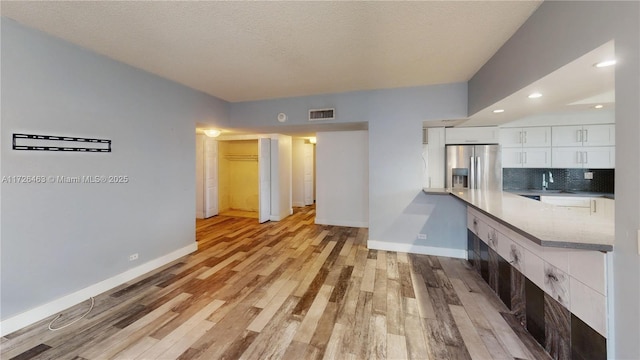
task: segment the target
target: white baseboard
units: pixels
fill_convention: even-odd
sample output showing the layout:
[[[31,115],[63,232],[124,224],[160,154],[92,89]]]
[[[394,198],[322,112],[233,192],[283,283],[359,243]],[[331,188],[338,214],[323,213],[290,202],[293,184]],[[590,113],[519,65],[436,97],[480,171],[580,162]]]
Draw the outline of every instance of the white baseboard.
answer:
[[[316,217],[315,222],[315,224],[323,225],[327,225],[342,226],[351,227],[368,228],[368,222],[360,222],[356,221],[342,220],[324,219]]]
[[[0,322],[0,336],[6,335],[58,313],[82,302],[92,297],[114,288],[180,258],[197,250],[198,246],[195,241],[187,246],[186,246],[117,275],[55,300]]]
[[[292,206],[295,207],[303,207],[305,206],[304,202],[292,202]]]
[[[455,258],[467,259],[467,249],[453,249],[449,248],[433,247],[403,243],[396,243],[371,240],[367,240],[367,247],[371,249],[401,252],[418,254],[439,256]]]

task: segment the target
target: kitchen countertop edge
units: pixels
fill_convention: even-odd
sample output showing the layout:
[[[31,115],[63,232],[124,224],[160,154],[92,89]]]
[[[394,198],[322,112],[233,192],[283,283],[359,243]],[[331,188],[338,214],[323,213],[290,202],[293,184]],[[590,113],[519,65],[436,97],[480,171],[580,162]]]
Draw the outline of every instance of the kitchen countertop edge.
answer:
[[[568,249],[587,250],[609,252],[613,250],[613,244],[602,244],[578,242],[571,242],[548,239],[541,239],[523,230],[519,227],[477,206],[460,196],[449,190],[451,189],[429,188],[424,188],[423,193],[430,195],[443,195],[447,194],[451,195],[467,204],[476,210],[488,216],[492,219],[506,226],[517,233],[525,237],[529,240],[543,247],[563,248]]]

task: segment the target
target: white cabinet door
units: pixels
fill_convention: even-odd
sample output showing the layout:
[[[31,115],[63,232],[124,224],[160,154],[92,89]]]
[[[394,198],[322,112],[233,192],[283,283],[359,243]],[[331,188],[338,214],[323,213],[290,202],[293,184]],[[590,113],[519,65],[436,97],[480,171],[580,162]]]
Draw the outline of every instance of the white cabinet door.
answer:
[[[615,147],[609,146],[605,146],[601,147],[585,147],[581,149],[582,153],[583,168],[595,169],[602,168],[615,168]]]
[[[502,164],[503,168],[519,168],[523,167],[523,157],[524,155],[521,148],[502,148]]]
[[[312,205],[314,202],[314,154],[315,148],[313,144],[303,144],[303,173],[304,171],[303,180],[303,193],[304,205]]]
[[[584,125],[582,134],[584,146],[611,146],[615,145],[615,125],[611,124],[607,124],[603,125]]]
[[[522,129],[522,143],[523,147],[547,147],[551,145],[551,127],[527,127]]]
[[[470,127],[464,128],[447,128],[445,131],[445,144],[493,144],[498,143],[499,137],[498,127]]]
[[[205,207],[204,217],[207,218],[217,215],[219,211],[218,188],[218,142],[212,138],[204,137],[204,171],[205,175],[204,202],[204,209]]]
[[[523,132],[522,128],[501,128],[499,134],[500,138],[499,141],[500,145],[504,148],[521,148],[523,139]]]
[[[591,215],[602,217],[607,219],[614,220],[615,216],[615,202],[613,199],[603,198],[591,198]]]
[[[582,155],[583,147],[553,147],[552,150],[552,168],[582,168],[583,154]]]
[[[550,147],[544,148],[523,148],[522,151],[523,167],[528,168],[546,168],[551,167],[551,152]]]
[[[569,147],[582,146],[583,140],[583,126],[553,126],[552,129],[552,146],[557,147]]]
[[[427,131],[428,142],[427,146],[428,150],[427,161],[428,166],[427,169],[427,179],[428,187],[435,188],[445,188],[445,162],[444,164],[445,156],[445,128],[429,128]]]
[[[260,138],[258,141],[259,152],[258,153],[259,183],[259,222],[262,223],[269,221],[271,213],[271,139],[267,138]]]
[[[551,127],[526,127],[522,128],[500,128],[500,143],[504,148],[517,147],[547,147],[551,145]]]
[[[615,124],[600,124],[598,125],[562,126],[554,126],[552,129],[552,145],[555,146],[611,146],[615,145]]]

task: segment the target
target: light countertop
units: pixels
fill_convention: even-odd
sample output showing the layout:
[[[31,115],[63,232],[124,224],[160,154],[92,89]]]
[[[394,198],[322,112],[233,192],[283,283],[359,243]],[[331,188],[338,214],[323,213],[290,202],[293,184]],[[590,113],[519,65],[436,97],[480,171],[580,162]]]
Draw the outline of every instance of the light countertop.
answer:
[[[576,213],[565,208],[525,198],[509,192],[495,191],[458,189],[454,191],[443,189],[423,189],[426,194],[440,194],[447,192],[534,242],[542,246],[603,251],[612,251],[614,242],[614,221],[596,216]]]

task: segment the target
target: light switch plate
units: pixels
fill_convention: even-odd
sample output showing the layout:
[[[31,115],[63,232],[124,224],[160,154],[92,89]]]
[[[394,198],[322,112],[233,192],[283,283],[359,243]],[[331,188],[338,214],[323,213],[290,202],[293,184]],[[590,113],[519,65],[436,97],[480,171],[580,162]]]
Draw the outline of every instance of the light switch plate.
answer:
[[[585,172],[584,175],[584,179],[590,180],[593,179],[593,172]]]

